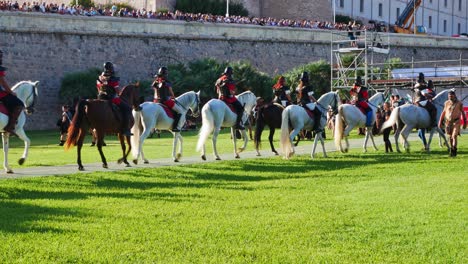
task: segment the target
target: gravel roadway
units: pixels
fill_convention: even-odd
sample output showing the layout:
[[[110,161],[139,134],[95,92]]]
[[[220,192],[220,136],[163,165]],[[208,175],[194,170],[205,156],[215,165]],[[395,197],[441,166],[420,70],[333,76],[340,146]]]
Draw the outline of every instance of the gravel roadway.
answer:
[[[137,165],[133,165],[130,167],[126,167],[122,164],[117,164],[114,160],[108,163],[109,168],[104,169],[101,162],[84,164],[85,171],[78,171],[77,164],[69,164],[60,166],[20,167],[16,164],[12,164],[14,173],[0,175],[0,179],[6,179],[30,177],[38,177],[60,175],[75,173],[88,173],[98,171],[102,171],[111,172],[129,169],[152,168],[166,166],[176,166],[188,164],[211,162],[215,162],[211,149],[207,147],[207,160],[203,161],[200,156],[186,157],[182,157],[180,161],[176,163],[170,158],[165,159],[149,160],[149,164],[142,164],[141,162]],[[240,159],[261,158],[270,157],[274,156],[269,147],[268,142],[264,140],[261,152],[262,156],[258,157],[255,152],[250,141],[248,146],[250,150],[240,153]],[[313,145],[313,141],[302,141],[296,149],[296,155],[310,155]],[[349,140],[350,148],[362,148],[363,138]],[[325,149],[329,152],[337,151],[332,140],[325,143]],[[383,143],[382,136],[380,135],[375,138],[376,143],[379,148],[379,151],[383,151]],[[226,153],[220,155],[223,160],[234,160],[234,153]],[[319,142],[316,151],[316,157],[323,158],[322,148]],[[410,133],[410,141],[418,140],[416,133]],[[435,135],[432,144],[432,148],[437,147],[438,139]],[[368,151],[371,152],[374,150],[370,141],[368,144]],[[391,137],[392,143],[393,138]],[[393,143],[394,151],[395,148]]]

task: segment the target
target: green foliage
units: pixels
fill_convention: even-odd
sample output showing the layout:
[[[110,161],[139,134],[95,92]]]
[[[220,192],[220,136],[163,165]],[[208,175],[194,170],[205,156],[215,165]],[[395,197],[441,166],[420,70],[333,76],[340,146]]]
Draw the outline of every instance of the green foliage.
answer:
[[[189,62],[187,66],[180,64],[168,65],[169,73],[169,79],[172,81],[174,94],[179,95],[190,90],[196,91],[201,90],[201,97],[206,98],[215,98],[217,96],[214,84],[228,65],[226,62],[219,62],[212,58],[206,58]],[[249,89],[257,96],[266,97],[271,96],[271,88],[273,81],[268,75],[260,72],[252,66],[249,62],[243,61],[239,61],[230,64],[234,71],[234,78],[237,82],[237,88],[239,93]]]
[[[353,20],[351,17],[343,15],[336,15],[335,18],[335,22],[338,23],[344,23],[348,24],[350,21],[354,21]]]
[[[185,12],[194,13],[198,13],[218,15],[226,15],[226,6],[227,0],[178,0],[176,4],[175,9]],[[248,16],[248,12],[245,8],[241,2],[231,0],[229,4],[229,14],[239,16]]]
[[[78,3],[78,5],[80,5],[84,7],[85,8],[95,7],[95,4],[93,0],[79,0]],[[77,1],[75,0],[71,0],[69,3],[70,6],[76,5]]]
[[[389,58],[385,63],[384,71],[386,74],[386,76],[382,76],[382,79],[387,79],[391,76],[391,72],[393,69],[404,68],[408,68],[409,66],[409,65],[402,63],[401,58]]]
[[[319,60],[321,61],[314,62],[304,65],[299,66],[284,74],[286,81],[291,87],[291,89],[295,91],[296,88],[299,83],[300,75],[305,71],[309,73],[310,84],[311,84],[315,92],[314,97],[318,99],[322,95],[330,91],[331,84],[330,79],[331,79],[330,74],[330,64],[323,60]]]
[[[92,98],[96,97],[96,79],[99,75],[101,71],[97,68],[92,68],[82,72],[76,72],[65,74],[64,78],[63,78],[59,92],[59,97],[62,103],[66,103],[71,104],[75,99],[80,98]]]

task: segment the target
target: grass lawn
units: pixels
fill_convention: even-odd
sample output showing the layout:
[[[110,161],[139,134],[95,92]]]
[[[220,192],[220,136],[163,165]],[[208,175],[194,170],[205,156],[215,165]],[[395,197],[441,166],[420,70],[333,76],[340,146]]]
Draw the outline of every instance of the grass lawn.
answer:
[[[218,162],[150,169],[139,169],[108,173],[102,172],[0,181],[0,262],[53,263],[153,263],[434,263],[467,263],[467,242],[468,139],[464,136],[460,139],[459,157],[450,159],[443,150],[435,147],[430,155],[416,150],[408,154],[373,152],[363,154],[359,148],[344,155],[333,151],[328,158],[310,159],[309,155],[293,157],[290,161],[279,157]],[[56,158],[49,149],[57,149],[55,136],[44,146],[44,164],[50,158],[55,158],[54,162],[72,163],[76,155],[68,153]],[[33,152],[41,149],[37,139],[29,161],[34,163]],[[160,146],[161,139],[151,139],[156,147]],[[229,152],[232,144],[226,144]]]

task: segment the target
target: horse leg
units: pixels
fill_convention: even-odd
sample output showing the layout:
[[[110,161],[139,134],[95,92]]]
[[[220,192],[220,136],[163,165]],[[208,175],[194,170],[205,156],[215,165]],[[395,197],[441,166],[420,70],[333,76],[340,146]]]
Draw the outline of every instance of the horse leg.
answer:
[[[216,127],[214,130],[212,140],[212,144],[214,155],[216,160],[221,160],[220,156],[219,155],[216,147],[217,139],[218,136],[220,132],[220,128]],[[205,151],[203,148],[202,154],[202,158],[204,157]],[[231,136],[234,136],[233,133],[231,133]],[[234,138],[236,137],[232,137]]]
[[[77,158],[78,170],[83,171],[84,169],[81,158],[81,152],[84,140],[85,134],[85,130],[84,132],[82,128],[81,130],[80,128],[79,135],[76,145],[77,149]]]
[[[375,151],[379,150],[378,149],[375,143],[374,136],[372,130],[372,128],[367,128],[369,131],[369,135],[373,145]]]
[[[118,164],[121,164],[122,162],[127,165],[126,166],[126,167],[130,167],[130,165],[127,160],[128,153],[129,153],[131,149],[130,138],[130,137],[119,133],[118,136],[121,146],[123,156],[121,157],[123,158],[118,159]],[[129,146],[129,150],[127,152],[126,147],[125,140],[126,140]]]
[[[24,149],[22,157],[18,160],[18,164],[21,165],[23,165],[25,161],[28,156],[30,145],[30,140],[26,135],[24,130],[22,129],[17,129],[16,135],[24,142]]]
[[[244,151],[246,149],[248,142],[249,138],[247,136],[247,132],[245,130],[241,130],[242,137],[243,141],[243,146],[240,148],[238,150],[239,153]]]
[[[103,144],[103,134],[102,136],[100,132],[99,134],[97,130],[96,132],[97,142],[98,153],[99,152],[103,165],[102,164],[103,168],[108,168],[108,165],[106,159],[102,150]]]
[[[327,158],[328,157],[326,151],[325,147],[325,143],[324,138],[323,138],[321,133],[320,133],[319,137],[322,147],[324,158]]]
[[[179,146],[179,150],[176,156],[177,159],[180,159],[182,157],[183,149],[183,138],[180,132],[178,135]]]
[[[178,161],[178,156],[180,156],[180,151],[177,155],[176,152],[178,140],[178,138],[180,134],[180,132],[173,132],[173,140],[172,157],[174,162],[178,162],[179,160]]]
[[[232,128],[231,126],[231,135],[234,147],[234,151],[235,157],[236,159],[240,158],[240,157],[237,150],[237,142],[236,131],[233,126]],[[244,130],[243,130],[244,132],[246,131]]]
[[[429,137],[426,147],[425,145],[425,150],[426,152],[430,152],[430,146],[433,136],[433,135],[435,131],[435,127],[434,127],[432,128],[431,128]]]
[[[450,148],[448,143],[447,140],[447,139],[443,130],[438,127],[436,127],[436,129],[439,134],[439,141],[440,143],[443,138],[446,148],[447,146],[447,151],[450,152]],[[439,143],[441,145],[443,144]],[[444,146],[440,146],[442,147]]]
[[[401,131],[401,129],[397,128],[396,132],[395,130],[395,136],[394,134],[395,140],[395,148],[398,153],[401,153],[399,142]]]
[[[343,136],[345,143],[345,148],[341,151],[344,152],[345,152],[345,153],[349,151],[349,142],[348,138],[350,131],[355,127],[353,126],[347,125],[344,130],[343,132]]]
[[[275,153],[275,155],[279,155],[275,148],[274,149],[273,141],[275,132],[275,128],[273,127],[272,129],[270,126],[269,140],[270,146],[273,153]]]
[[[145,157],[143,149],[143,144],[145,140],[150,134],[152,130],[148,128],[152,126],[144,126],[143,132],[140,136],[140,138],[138,148],[138,155],[141,155],[141,160],[142,160],[144,164],[148,164],[149,162]],[[138,160],[138,157],[135,158],[134,162],[136,165],[135,161],[136,160]]]
[[[291,152],[287,158],[288,158],[292,157],[295,153],[295,149],[293,144],[292,143],[295,137],[298,136],[299,133],[302,133],[302,130],[300,129],[294,128],[291,132],[289,137],[291,148]]]
[[[311,153],[311,158],[313,159],[315,157],[315,153],[317,145],[319,138],[321,135],[321,133],[316,133],[314,140],[313,147]]]
[[[9,141],[9,134],[7,133],[2,133],[3,150],[4,156],[4,161],[3,166],[6,173],[13,173],[12,169],[9,167],[8,160]]]
[[[410,151],[410,145],[408,141],[408,137],[410,133],[413,128],[408,126],[409,125],[404,125],[406,126],[402,129],[401,134],[403,138],[404,142],[404,148],[408,154]]]

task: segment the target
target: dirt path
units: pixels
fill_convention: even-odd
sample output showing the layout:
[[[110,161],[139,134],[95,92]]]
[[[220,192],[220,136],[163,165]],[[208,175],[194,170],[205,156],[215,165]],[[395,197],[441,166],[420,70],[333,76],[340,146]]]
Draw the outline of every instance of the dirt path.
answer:
[[[143,164],[133,165],[130,167],[125,167],[124,165],[113,162],[109,162],[109,168],[107,169],[102,168],[102,163],[94,163],[84,164],[85,171],[78,171],[76,164],[70,164],[58,166],[27,167],[25,168],[17,167],[17,165],[13,167],[14,173],[1,175],[0,179],[7,179],[29,177],[38,177],[69,174],[74,173],[88,173],[98,171],[102,171],[111,172],[129,169],[150,168],[169,166],[176,166],[189,164],[213,162],[215,161],[211,152],[207,151],[207,161],[203,161],[199,156],[187,157],[183,157],[180,162],[176,163],[171,158],[152,160],[151,159],[149,164]],[[256,156],[256,152],[251,150],[240,153],[241,159],[273,157],[274,155],[265,143],[261,152],[262,156],[258,157]],[[310,155],[313,144],[313,142],[309,141],[305,142],[303,141],[299,147],[296,147],[296,155]],[[350,140],[350,148],[362,148],[363,138]],[[336,151],[333,141],[327,141],[325,144],[325,149],[329,152]],[[380,152],[384,151],[382,136],[377,136],[375,140]],[[220,154],[222,160],[235,160],[234,155],[231,153]],[[318,158],[323,158],[322,149],[320,143],[317,145],[316,156]],[[417,135],[413,132],[410,136],[410,141],[418,140]],[[374,150],[370,142],[368,145],[368,151],[373,152]],[[435,148],[438,140],[434,139],[432,144]]]

